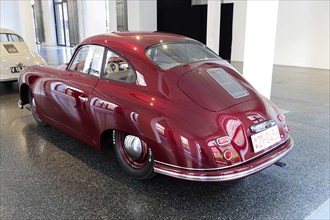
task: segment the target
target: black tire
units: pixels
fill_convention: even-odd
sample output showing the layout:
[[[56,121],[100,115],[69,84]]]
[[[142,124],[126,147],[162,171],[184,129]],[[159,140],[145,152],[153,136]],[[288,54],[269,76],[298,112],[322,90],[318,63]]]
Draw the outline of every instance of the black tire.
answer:
[[[31,92],[30,91],[29,97],[30,109],[32,113],[32,115],[37,123],[39,125],[43,126],[47,126],[47,125],[39,116],[36,110],[37,108],[34,97],[33,96]]]
[[[129,134],[119,131],[113,131],[113,136],[114,148],[115,154],[119,163],[126,172],[130,175],[136,179],[140,180],[144,180],[149,179],[155,176],[154,169],[154,159],[151,150],[144,142],[139,139],[141,143],[143,149],[141,154],[139,158],[134,158],[126,151],[124,146],[125,144],[124,140]],[[136,138],[139,137],[129,135]]]

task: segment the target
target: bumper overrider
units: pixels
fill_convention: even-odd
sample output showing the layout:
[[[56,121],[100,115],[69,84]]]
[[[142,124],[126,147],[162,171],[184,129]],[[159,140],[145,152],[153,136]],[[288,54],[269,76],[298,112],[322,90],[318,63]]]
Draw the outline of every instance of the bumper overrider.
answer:
[[[222,168],[210,170],[192,169],[188,169],[180,168],[170,165],[169,165],[156,161],[155,162],[154,172],[174,177],[176,178],[194,181],[215,182],[221,182],[234,180],[249,176],[266,168],[272,165],[287,155],[291,150],[293,148],[294,142],[290,137],[286,142],[274,150],[260,157],[242,164],[228,168]]]

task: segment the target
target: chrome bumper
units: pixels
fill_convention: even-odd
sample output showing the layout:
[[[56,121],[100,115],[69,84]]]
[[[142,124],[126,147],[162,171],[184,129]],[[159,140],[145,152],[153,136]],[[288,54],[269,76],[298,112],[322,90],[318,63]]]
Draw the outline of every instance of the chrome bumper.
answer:
[[[267,156],[264,156],[248,163],[237,166],[239,167],[228,168],[232,171],[228,172],[226,171],[227,169],[216,171],[207,171],[203,172],[190,170],[190,171],[184,170],[186,171],[180,170],[174,170],[170,168],[162,166],[156,166],[160,164],[155,164],[154,172],[177,178],[182,179],[193,181],[210,182],[219,182],[230,181],[246,177],[250,175],[260,171],[272,165],[284,157],[293,149],[294,141],[290,138],[286,143],[274,152]],[[259,165],[253,165],[257,163]]]

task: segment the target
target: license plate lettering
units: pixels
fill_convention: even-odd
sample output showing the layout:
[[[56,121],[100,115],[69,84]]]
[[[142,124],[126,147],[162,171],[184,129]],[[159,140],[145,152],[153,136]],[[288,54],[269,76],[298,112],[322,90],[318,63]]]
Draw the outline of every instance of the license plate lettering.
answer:
[[[277,125],[274,126],[268,129],[253,135],[251,137],[253,148],[255,153],[259,152],[275,144],[281,140],[279,132]]]
[[[23,68],[24,67],[18,66],[14,67],[10,67],[11,73],[19,73]]]

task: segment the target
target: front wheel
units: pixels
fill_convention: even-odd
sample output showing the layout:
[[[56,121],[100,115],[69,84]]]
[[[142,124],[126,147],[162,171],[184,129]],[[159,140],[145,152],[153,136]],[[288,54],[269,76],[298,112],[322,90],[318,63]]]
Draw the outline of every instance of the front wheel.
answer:
[[[35,100],[32,94],[30,93],[29,99],[30,105],[30,109],[35,120],[38,124],[42,126],[46,126],[47,125],[39,116],[36,110],[37,108]]]
[[[151,150],[144,141],[142,141],[139,137],[132,135],[119,131],[113,131],[114,150],[117,158],[120,164],[126,172],[132,176],[136,179],[142,180],[151,178],[155,175],[153,171],[154,161]]]

